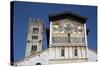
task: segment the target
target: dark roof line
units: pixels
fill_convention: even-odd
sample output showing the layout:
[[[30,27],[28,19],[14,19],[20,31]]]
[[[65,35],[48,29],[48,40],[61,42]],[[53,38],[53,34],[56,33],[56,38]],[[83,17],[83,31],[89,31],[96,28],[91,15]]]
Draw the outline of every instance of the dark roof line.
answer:
[[[68,11],[66,11],[62,12],[56,13],[49,15],[49,21],[54,21],[67,18],[74,19],[75,21],[79,21],[83,23],[85,23],[87,19],[87,17],[86,16],[82,16],[78,14]]]

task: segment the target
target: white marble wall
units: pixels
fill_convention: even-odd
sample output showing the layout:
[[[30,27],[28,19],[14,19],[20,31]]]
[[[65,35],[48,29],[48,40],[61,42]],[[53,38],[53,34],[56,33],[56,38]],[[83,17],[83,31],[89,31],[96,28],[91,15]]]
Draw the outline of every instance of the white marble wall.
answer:
[[[76,47],[53,47],[49,48],[50,50],[49,51],[49,55],[50,57],[48,58],[53,59],[76,59],[87,58],[87,57],[86,54],[87,56],[86,52],[87,54],[86,49],[85,47],[77,47],[77,48],[78,56],[74,56],[74,50]],[[65,56],[63,58],[61,55],[61,49],[64,48],[65,52]]]
[[[42,52],[42,53],[35,55],[37,56],[32,55],[34,56],[32,57],[23,58],[25,59],[15,63],[15,65],[20,66],[30,66],[38,64],[36,63],[41,63],[41,65],[49,64],[48,63],[48,56],[49,58],[48,54],[49,56],[48,52],[49,54],[48,50],[48,49]]]
[[[83,62],[92,61],[96,61],[97,60],[97,56],[96,53],[88,49],[88,59],[84,59],[86,58],[86,53],[85,55],[81,53],[81,52],[85,53],[86,52],[81,50],[84,48],[78,47],[78,57],[76,58],[77,57],[73,57],[69,59],[69,53],[72,48],[69,49],[67,46],[65,49],[65,57],[61,58],[61,56],[55,52],[57,51],[55,50],[58,49],[56,50],[61,49],[59,47],[55,49],[55,47],[53,47],[48,49],[47,50],[42,52],[42,53],[35,55],[37,56],[32,55],[34,56],[30,58],[24,58],[24,60],[22,61],[20,61],[16,63],[15,64],[19,66],[23,66],[27,65],[25,66],[30,65],[36,65],[36,63],[41,63],[42,65],[47,64],[56,64],[69,63],[74,63]]]

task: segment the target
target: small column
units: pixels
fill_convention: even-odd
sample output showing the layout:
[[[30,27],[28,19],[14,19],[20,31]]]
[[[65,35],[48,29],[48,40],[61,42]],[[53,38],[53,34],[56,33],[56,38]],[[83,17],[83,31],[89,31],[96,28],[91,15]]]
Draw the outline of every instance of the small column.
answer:
[[[87,33],[86,28],[86,24],[84,24],[85,35],[85,39],[86,49],[86,58],[88,58],[88,49],[87,38]]]
[[[49,43],[52,44],[52,21],[50,21],[50,39]]]

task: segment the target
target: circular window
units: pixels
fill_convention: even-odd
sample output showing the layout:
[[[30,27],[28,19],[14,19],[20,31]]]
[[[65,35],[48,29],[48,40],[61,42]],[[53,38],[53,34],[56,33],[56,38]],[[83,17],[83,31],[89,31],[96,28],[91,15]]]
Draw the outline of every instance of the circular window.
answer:
[[[72,32],[73,27],[72,26],[70,23],[66,23],[64,26],[64,30],[66,33],[69,32],[67,33]]]

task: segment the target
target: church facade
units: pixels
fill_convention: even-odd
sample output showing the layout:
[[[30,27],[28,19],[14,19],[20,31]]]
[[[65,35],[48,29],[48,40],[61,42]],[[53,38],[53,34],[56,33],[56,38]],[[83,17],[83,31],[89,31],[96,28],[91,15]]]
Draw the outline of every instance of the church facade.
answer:
[[[64,61],[66,62],[70,62],[83,61],[87,61],[87,40],[86,29],[86,25],[85,23],[86,19],[81,17],[79,17],[69,13],[65,13],[61,14],[50,16],[50,46],[49,44],[50,50],[50,54],[48,55],[52,55],[50,57],[51,64],[53,62],[63,63]]]
[[[87,33],[86,22],[87,18],[82,16],[77,15],[72,13],[67,12],[56,14],[54,14],[49,16],[49,34],[48,32],[46,33],[50,35],[48,37],[47,35],[48,43],[48,47],[47,49],[43,49],[43,43],[44,39],[43,35],[45,28],[44,30],[43,19],[38,19],[40,18],[36,19],[30,18],[29,20],[28,31],[27,40],[26,49],[25,58],[24,58],[21,60],[15,63],[15,65],[20,65],[18,66],[27,65],[37,65],[52,64],[69,63],[80,62],[95,61],[97,60],[96,56],[96,52],[93,51],[88,48],[87,37]]]

